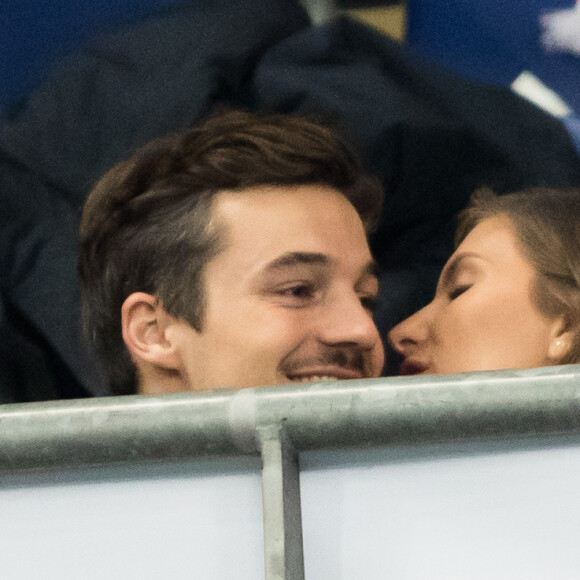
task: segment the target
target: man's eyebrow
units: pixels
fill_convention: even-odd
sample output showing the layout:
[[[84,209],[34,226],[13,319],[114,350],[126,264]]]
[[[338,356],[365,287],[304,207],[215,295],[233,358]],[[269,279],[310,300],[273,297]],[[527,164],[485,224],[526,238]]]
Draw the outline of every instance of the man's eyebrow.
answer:
[[[265,272],[273,272],[302,265],[307,265],[322,266],[326,268],[332,266],[333,260],[325,254],[313,252],[288,252],[283,254],[266,265],[264,269]],[[371,259],[361,272],[360,280],[369,277],[378,278],[379,266],[377,260]]]
[[[331,266],[331,259],[324,254],[311,252],[287,252],[266,265],[265,270],[270,271],[274,271],[300,265],[314,265]]]

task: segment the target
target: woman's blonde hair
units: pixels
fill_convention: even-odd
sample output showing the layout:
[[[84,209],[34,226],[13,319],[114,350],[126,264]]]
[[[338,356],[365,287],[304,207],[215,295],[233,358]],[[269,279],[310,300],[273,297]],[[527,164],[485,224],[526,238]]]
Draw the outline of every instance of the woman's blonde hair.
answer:
[[[488,189],[477,190],[473,195],[467,208],[459,214],[455,242],[457,247],[474,227],[484,220],[494,217],[504,216],[509,219],[525,256],[536,270],[536,278],[532,293],[532,299],[540,311],[551,319],[563,315],[567,330],[571,330],[574,339],[570,349],[560,364],[580,363],[580,189],[564,189],[536,188],[506,195],[497,195]]]

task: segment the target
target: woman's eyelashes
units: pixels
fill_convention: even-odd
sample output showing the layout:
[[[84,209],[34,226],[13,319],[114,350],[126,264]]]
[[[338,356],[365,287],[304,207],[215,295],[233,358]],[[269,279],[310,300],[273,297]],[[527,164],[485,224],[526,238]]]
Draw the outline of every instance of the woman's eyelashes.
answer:
[[[480,268],[477,263],[472,257],[460,254],[459,257],[451,258],[446,265],[439,279],[436,291],[436,294],[450,301],[452,301],[458,298],[473,286],[480,276]]]
[[[448,292],[448,296],[451,301],[453,301],[464,293],[471,288],[472,284],[457,284],[452,286]]]

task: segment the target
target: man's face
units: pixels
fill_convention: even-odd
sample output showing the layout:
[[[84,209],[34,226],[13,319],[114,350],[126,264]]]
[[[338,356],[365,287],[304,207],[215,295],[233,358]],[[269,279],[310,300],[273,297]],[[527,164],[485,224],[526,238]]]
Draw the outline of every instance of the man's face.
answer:
[[[237,192],[221,192],[213,199],[212,220],[222,233],[224,248],[205,268],[206,309],[201,333],[180,320],[179,329],[185,378],[188,390],[203,390],[222,387],[244,388],[325,379],[354,379],[379,376],[384,362],[383,346],[372,317],[372,305],[378,291],[378,283],[362,223],[356,211],[343,195],[331,188],[320,186],[296,186],[292,187],[263,187]]]

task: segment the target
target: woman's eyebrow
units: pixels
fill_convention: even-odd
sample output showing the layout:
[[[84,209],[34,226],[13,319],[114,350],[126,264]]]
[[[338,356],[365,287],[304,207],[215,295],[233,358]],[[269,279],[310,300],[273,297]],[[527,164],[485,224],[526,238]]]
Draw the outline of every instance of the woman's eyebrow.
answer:
[[[438,287],[446,287],[455,279],[462,264],[466,259],[476,256],[476,254],[470,252],[466,252],[455,255],[451,258],[444,268],[440,277]]]

